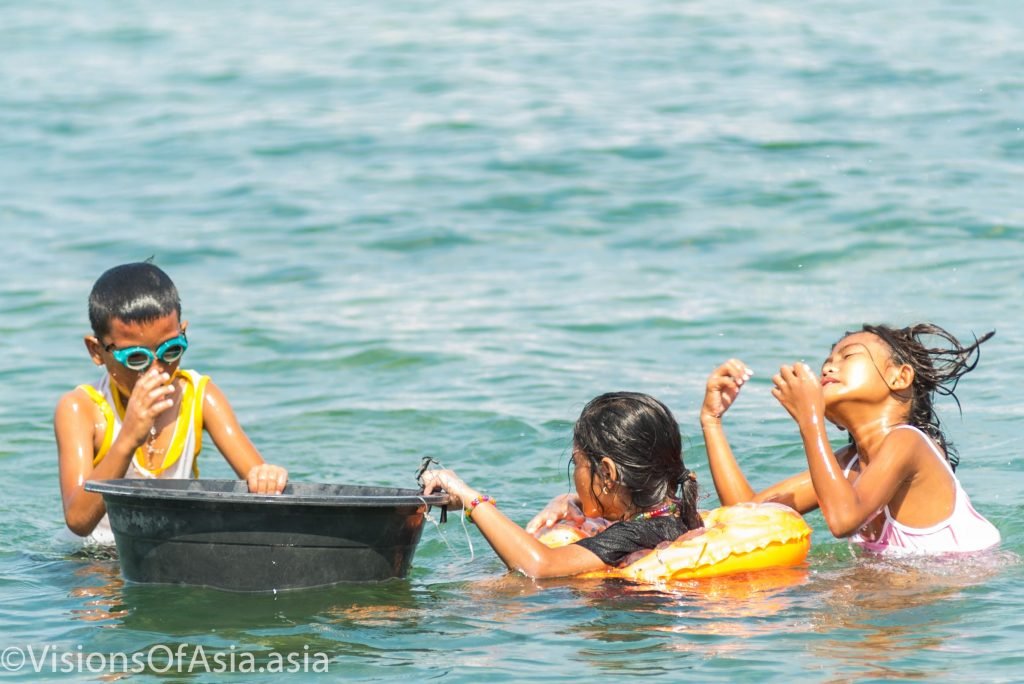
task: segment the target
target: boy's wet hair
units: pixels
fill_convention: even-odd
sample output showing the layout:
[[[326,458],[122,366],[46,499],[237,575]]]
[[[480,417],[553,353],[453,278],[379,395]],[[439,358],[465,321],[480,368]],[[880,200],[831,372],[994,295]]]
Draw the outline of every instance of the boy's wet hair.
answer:
[[[128,323],[144,323],[175,313],[181,316],[181,306],[177,289],[168,275],[149,261],[119,265],[104,272],[95,282],[89,297],[89,318],[95,336],[100,339],[109,334],[111,321],[116,318]]]
[[[995,331],[988,332],[965,346],[950,333],[937,325],[922,323],[903,328],[889,326],[864,324],[861,331],[875,334],[891,348],[893,363],[910,365],[915,373],[911,389],[910,408],[908,422],[933,438],[943,450],[952,469],[956,469],[959,462],[958,454],[943,432],[933,404],[935,394],[952,397],[960,410],[960,403],[954,392],[960,378],[975,368],[980,358],[980,345],[994,335]]]
[[[690,530],[701,528],[703,523],[697,509],[697,484],[695,475],[685,467],[682,457],[681,437],[678,425],[671,412],[663,403],[648,395],[630,392],[615,392],[601,395],[591,400],[584,408],[574,427],[574,448],[591,462],[591,478],[599,469],[601,458],[607,457],[615,463],[623,485],[629,488],[633,502],[639,508],[645,509],[659,505],[667,496],[678,501],[680,516]]]

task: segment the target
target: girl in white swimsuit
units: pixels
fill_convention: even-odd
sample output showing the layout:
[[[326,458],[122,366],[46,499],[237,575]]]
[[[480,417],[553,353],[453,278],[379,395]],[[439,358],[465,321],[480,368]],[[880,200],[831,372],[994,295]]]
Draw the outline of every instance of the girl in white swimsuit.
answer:
[[[978,551],[994,546],[1000,542],[1000,532],[973,508],[967,495],[948,464],[946,458],[930,437],[916,427],[909,425],[900,425],[893,429],[905,428],[917,432],[928,444],[939,463],[948,470],[955,487],[953,512],[945,519],[926,528],[912,527],[901,523],[893,517],[887,504],[879,515],[882,529],[873,535],[867,531],[866,526],[850,537],[850,541],[870,551],[877,552],[906,552],[923,554]],[[851,471],[859,462],[859,457],[855,454],[843,472],[849,478]]]
[[[959,458],[943,433],[933,403],[935,393],[952,396],[958,380],[977,365],[979,346],[994,334],[990,332],[966,346],[937,325],[919,324],[904,328],[866,325],[859,331],[847,334],[834,347],[818,376],[805,363],[783,366],[773,378],[773,394],[798,424],[809,469],[757,493],[749,486],[730,449],[720,420],[752,373],[748,367],[733,358],[710,375],[701,417],[714,482],[723,505],[743,501],[779,501],[803,513],[820,507],[831,532],[871,551],[922,553],[974,552],[995,546],[1001,540],[998,530],[974,509],[954,473]],[[825,429],[826,420],[849,432],[850,444],[833,453]]]

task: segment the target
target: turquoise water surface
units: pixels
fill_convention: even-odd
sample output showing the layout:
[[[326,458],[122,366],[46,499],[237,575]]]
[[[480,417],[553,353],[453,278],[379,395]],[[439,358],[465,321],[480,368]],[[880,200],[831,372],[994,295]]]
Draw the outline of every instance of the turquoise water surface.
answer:
[[[688,2],[399,2],[386,3],[0,2],[0,231],[4,254],[0,293],[0,428],[0,530],[0,632],[8,676],[27,681],[41,678],[16,653],[139,653],[155,647],[253,654],[264,668],[274,653],[327,654],[330,678],[477,681],[558,681],[649,676],[692,681],[1021,680],[1024,601],[1024,463],[1018,456],[1022,419],[1024,256],[1024,6],[1017,2],[960,3]],[[757,374],[729,417],[733,445],[753,483],[762,485],[806,467],[794,423],[768,392],[778,365],[803,359],[816,366],[842,332],[868,322],[933,321],[962,336],[998,330],[953,401],[939,404],[949,434],[961,452],[959,475],[975,505],[1003,531],[1002,549],[971,561],[901,563],[856,557],[811,513],[814,543],[806,569],[757,582],[707,582],[662,589],[510,576],[475,530],[427,525],[408,580],[258,597],[122,582],[116,560],[73,556],[53,540],[62,523],[51,421],[59,395],[98,373],[84,352],[87,290],[106,267],[151,256],[178,282],[190,327],[189,365],[214,376],[263,454],[302,481],[412,486],[421,456],[439,457],[523,524],[551,496],[569,490],[566,470],[571,424],[588,398],[616,388],[650,392],[673,407],[683,431],[686,458],[715,506],[697,416],[706,376],[723,359],[740,356]],[[181,674],[191,681],[278,681],[277,673]],[[204,476],[229,477],[228,466],[209,448],[202,457]],[[102,672],[50,673],[46,677],[97,681]],[[166,676],[151,669],[128,679],[153,682]]]

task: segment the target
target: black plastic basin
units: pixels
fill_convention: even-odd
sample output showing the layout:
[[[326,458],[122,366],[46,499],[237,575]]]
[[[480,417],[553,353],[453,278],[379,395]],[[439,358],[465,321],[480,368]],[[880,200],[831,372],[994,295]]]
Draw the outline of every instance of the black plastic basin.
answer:
[[[410,566],[429,507],[447,505],[447,495],[422,496],[417,490],[362,486],[306,483],[289,483],[281,496],[251,495],[244,480],[159,480],[121,479],[86,482],[85,489],[103,495],[124,578],[133,582],[200,585],[235,591],[267,591],[319,587],[345,582],[363,582],[405,577]]]

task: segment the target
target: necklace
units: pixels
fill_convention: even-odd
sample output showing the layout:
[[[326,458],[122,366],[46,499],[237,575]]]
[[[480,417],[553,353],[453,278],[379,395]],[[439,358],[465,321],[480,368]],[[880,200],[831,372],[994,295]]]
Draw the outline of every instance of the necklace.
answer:
[[[677,503],[671,502],[658,508],[638,514],[632,518],[635,520],[646,520],[657,517],[661,517],[673,514],[678,510]]]
[[[155,442],[158,433],[155,425],[150,428],[148,437],[145,445],[147,456],[148,454],[147,462],[152,464],[155,458],[161,456],[166,452],[166,448],[159,448],[155,447]]]

